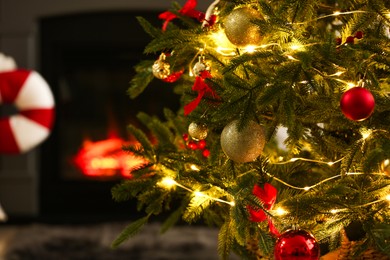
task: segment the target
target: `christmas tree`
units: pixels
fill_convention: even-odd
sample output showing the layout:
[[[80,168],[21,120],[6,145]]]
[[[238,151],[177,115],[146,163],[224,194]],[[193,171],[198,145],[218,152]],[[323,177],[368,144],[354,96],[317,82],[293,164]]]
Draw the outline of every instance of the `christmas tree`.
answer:
[[[146,163],[133,172],[133,177],[112,188],[114,200],[122,201],[136,198],[139,209],[145,212],[145,217],[130,223],[113,243],[114,248],[138,232],[155,215],[170,212],[162,226],[164,232],[181,220],[190,223],[200,222],[219,228],[218,251],[221,259],[227,259],[233,251],[244,259],[318,259],[329,252],[334,255],[330,259],[350,259],[354,257],[368,259],[389,259],[390,253],[390,46],[390,2],[380,0],[356,0],[348,1],[326,0],[218,0],[212,3],[207,10],[198,10],[196,0],[189,0],[182,6],[173,2],[171,10],[161,13],[162,27],[138,16],[139,23],[152,38],[144,51],[151,59],[140,62],[135,68],[137,74],[131,81],[128,93],[132,99],[142,94],[152,81],[161,80],[176,93],[181,103],[180,111],[164,110],[165,120],[141,112],[137,118],[148,128],[147,133],[131,125],[127,128],[140,144],[123,148],[147,159]]]

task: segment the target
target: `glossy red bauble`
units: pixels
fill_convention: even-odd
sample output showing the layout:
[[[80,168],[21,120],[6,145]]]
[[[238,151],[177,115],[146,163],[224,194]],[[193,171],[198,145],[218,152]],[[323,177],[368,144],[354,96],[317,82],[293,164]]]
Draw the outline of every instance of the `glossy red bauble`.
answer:
[[[210,151],[208,149],[204,149],[202,153],[202,155],[206,158],[208,158],[210,155]]]
[[[368,118],[372,114],[374,110],[375,104],[375,100],[373,96],[370,91],[364,88],[360,87],[354,87],[345,92],[342,96],[340,102],[340,106],[343,114],[349,119],[355,121],[361,121]]]
[[[289,230],[280,235],[276,243],[274,251],[275,260],[318,260],[320,256],[320,252],[318,243],[314,237],[310,233],[303,230],[297,229],[299,230]]]
[[[197,143],[193,141],[190,141],[187,146],[192,150],[197,150],[199,148]]]

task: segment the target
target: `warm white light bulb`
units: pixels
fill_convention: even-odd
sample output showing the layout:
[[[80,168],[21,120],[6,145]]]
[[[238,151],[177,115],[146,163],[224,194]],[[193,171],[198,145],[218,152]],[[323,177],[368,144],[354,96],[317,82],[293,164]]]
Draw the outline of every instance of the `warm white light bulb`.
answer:
[[[193,193],[195,197],[204,197],[205,196],[202,192],[196,191],[193,192]]]
[[[330,76],[339,76],[345,73],[344,71],[339,71],[337,72]]]
[[[178,183],[175,180],[170,177],[164,177],[159,183],[158,181],[158,185],[161,187],[168,189],[170,189],[176,185]]]
[[[371,136],[372,132],[372,130],[368,129],[364,129],[366,128],[362,129],[361,130],[360,132],[363,138],[363,140],[365,140]]]
[[[281,216],[288,214],[288,211],[287,211],[281,207],[279,207],[274,210],[274,211],[276,215]]]
[[[256,46],[250,45],[249,45],[244,48],[244,52],[249,53],[254,53],[256,50]]]
[[[196,171],[200,171],[199,167],[197,165],[193,164],[190,166],[191,170]]]
[[[290,47],[291,50],[296,51],[294,50],[299,50],[303,48],[303,46],[299,44],[292,44]]]
[[[350,89],[356,86],[356,83],[351,82],[347,82],[347,89]]]

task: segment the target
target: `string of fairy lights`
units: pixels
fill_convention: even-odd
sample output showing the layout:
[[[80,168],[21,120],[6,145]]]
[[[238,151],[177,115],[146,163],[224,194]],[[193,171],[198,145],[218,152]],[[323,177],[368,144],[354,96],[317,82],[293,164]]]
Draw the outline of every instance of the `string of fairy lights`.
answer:
[[[225,58],[233,57],[245,53],[253,53],[257,51],[277,46],[280,50],[285,51],[279,43],[272,43],[255,46],[246,46],[240,49],[240,54],[237,50],[237,47],[231,44],[222,30],[216,30],[209,35],[211,39],[217,47],[213,49]],[[176,186],[192,194],[193,198],[204,198],[229,205],[233,207],[235,203],[233,199],[229,201],[207,195],[203,192],[196,190],[181,184],[172,177],[164,176],[157,184],[159,187],[170,190]],[[322,180],[310,186],[300,187],[292,185],[269,173],[266,174],[276,181],[292,189],[306,191],[308,191],[328,182],[345,176],[362,175],[366,173],[360,172],[348,172],[344,174],[339,174]],[[331,167],[336,164],[342,162],[344,158],[333,161],[326,161],[303,158],[292,158],[287,161],[281,160],[277,162],[272,162],[272,164],[279,165],[293,163],[297,161],[301,161],[327,165]],[[300,25],[317,21],[325,18],[362,13],[368,13],[367,11],[357,10],[344,12],[336,11],[331,14],[321,16],[304,23],[293,23],[296,25]],[[307,46],[303,45],[298,42],[294,42],[287,47],[291,50],[285,53],[287,59],[299,61],[293,55],[294,51],[302,50]],[[206,44],[200,48],[191,61],[189,65],[189,70],[190,76],[194,76],[193,69],[193,65],[196,60],[204,57],[204,53],[208,47]],[[215,0],[208,8],[205,15],[205,20],[202,25],[204,27],[206,26],[217,5],[221,0]],[[390,193],[382,198],[360,205],[355,206],[352,208],[360,208],[365,207],[386,201],[390,202]],[[363,142],[375,132],[384,130],[372,130],[364,128],[360,130],[362,137]],[[338,77],[345,73],[347,69],[339,68],[335,63],[336,72],[330,75],[325,75],[321,72],[319,72],[322,76],[329,77]],[[281,216],[290,213],[281,207],[277,207],[269,212],[275,215]],[[338,81],[346,84],[346,88],[350,88],[357,85],[355,83],[336,78]],[[341,212],[347,212],[349,208],[342,208],[340,209],[331,209],[330,213],[335,214]],[[197,165],[191,165],[190,169],[194,171],[201,171]],[[385,172],[372,173],[372,174],[385,176]],[[390,13],[385,15],[390,18]]]
[[[218,198],[213,197],[208,195],[204,193],[190,188],[179,183],[171,177],[165,177],[156,184],[161,187],[169,190],[176,186],[181,188],[193,194],[194,197],[201,197],[209,199],[215,201],[227,204],[231,206],[235,206],[234,200],[229,201]],[[318,186],[335,179],[340,178],[344,175],[342,174],[336,175],[325,179],[311,186],[299,187],[290,184],[268,173],[266,174],[276,181],[290,188],[298,190],[308,191],[317,187]],[[341,162],[342,159],[332,162],[324,162],[316,160],[310,160],[303,158],[293,158],[285,163],[292,163],[299,160],[319,163],[326,164],[330,166],[336,164],[337,162]],[[390,201],[390,193],[382,198],[371,202],[360,205],[355,206],[352,208],[360,208],[365,207],[385,201]],[[278,207],[272,210],[272,212],[280,216],[289,213],[281,207]],[[348,207],[343,209],[334,209],[329,212],[335,214],[344,211],[349,211]],[[366,173],[361,172],[349,172],[345,174],[347,176],[358,175],[362,175]],[[372,173],[372,175],[377,175],[384,176],[386,173],[379,172],[377,173]],[[190,167],[195,171],[201,170],[195,165]]]
[[[218,198],[213,197],[208,195],[204,193],[190,188],[179,183],[171,177],[167,177],[162,178],[162,180],[156,184],[163,188],[167,189],[171,189],[176,186],[181,188],[193,194],[194,197],[201,198],[206,198],[215,201],[227,204],[231,206],[235,206],[234,200],[229,201]],[[317,183],[310,186],[300,187],[292,185],[286,182],[281,179],[276,177],[269,173],[266,174],[276,181],[290,188],[304,191],[308,191],[317,187],[332,180],[345,176],[362,175],[366,173],[360,172],[348,172],[344,174],[340,174],[324,179]],[[325,164],[331,167],[336,164],[342,162],[343,158],[339,159],[335,161],[328,161],[316,160],[305,158],[296,157],[298,158],[291,158],[289,161],[275,162],[272,164],[284,164],[293,163],[297,161],[302,161],[320,164]],[[355,206],[352,208],[360,208],[365,207],[386,201],[390,201],[390,193],[382,198],[371,202],[360,205]],[[276,215],[281,216],[289,213],[287,211],[281,207],[277,207],[271,211]],[[367,139],[376,131],[368,130],[364,129],[361,133],[362,133],[362,141]],[[344,212],[349,210],[347,207],[342,209],[332,209],[329,213],[335,214],[340,212]],[[196,165],[192,164],[189,168],[194,171],[200,171],[200,168]],[[378,175],[385,176],[385,172],[380,172],[371,174]],[[380,131],[382,130],[375,130]]]
[[[248,45],[244,47],[238,48],[229,41],[226,36],[223,29],[216,30],[210,34],[210,39],[217,46],[212,49],[224,57],[230,58],[246,53],[253,53],[257,51],[275,47],[276,46],[283,52],[287,58],[293,61],[300,61],[296,58],[292,55],[296,51],[303,51],[306,47],[317,44],[315,43],[304,45],[297,41],[287,44],[288,52],[278,43],[270,43],[258,45],[259,46]],[[346,85],[345,90],[347,90],[358,85],[354,82],[347,81],[337,78],[346,72],[346,68],[340,68],[338,65],[334,64],[336,70],[334,74],[326,75],[320,71],[317,72],[324,77],[337,77],[334,79]],[[344,15],[348,15],[362,13],[370,13],[362,10],[357,10],[355,11],[350,11],[344,12],[336,11],[331,14],[318,17],[310,21],[303,23],[293,23],[298,25],[301,24],[310,23],[330,17],[336,17]],[[194,76],[193,69],[193,65],[199,56],[204,58],[204,53],[208,47],[206,43],[203,44],[205,45],[201,47],[195,55],[189,65],[189,72],[190,76]],[[220,0],[216,0],[208,7],[206,14],[206,20],[212,13],[212,12],[216,7]],[[385,15],[390,18],[390,13]],[[308,82],[300,82],[304,84]]]
[[[186,186],[181,184],[175,180],[171,177],[166,176],[160,180],[157,184],[157,186],[170,190],[175,187],[179,187],[184,190],[192,194],[196,198],[205,198],[209,199],[213,201],[220,202],[231,206],[235,206],[234,200],[229,201],[214,197],[208,195],[200,191],[192,189]],[[298,190],[308,191],[317,187],[318,186],[335,179],[340,178],[344,175],[342,174],[336,175],[325,179],[311,186],[299,187],[290,184],[268,173],[266,174],[276,181],[290,188]],[[386,201],[390,202],[390,193],[382,198],[360,205],[354,206],[351,208],[360,208],[369,206]],[[278,205],[275,209],[271,210],[272,213],[279,216],[285,215],[290,213]],[[330,213],[335,214],[341,212],[345,212],[349,210],[349,208],[343,208],[341,209],[334,209],[330,210]],[[366,173],[361,172],[349,172],[345,174],[347,176],[358,175],[362,175]],[[286,163],[290,163],[294,162],[298,160],[302,160],[306,161],[306,158],[294,158]],[[324,164],[331,165],[341,161],[342,159],[334,162],[326,162],[316,161]],[[372,175],[380,175],[382,176],[386,174],[380,172],[376,173],[372,173]],[[193,165],[192,169],[200,170],[197,166]],[[308,160],[312,162],[315,160]]]

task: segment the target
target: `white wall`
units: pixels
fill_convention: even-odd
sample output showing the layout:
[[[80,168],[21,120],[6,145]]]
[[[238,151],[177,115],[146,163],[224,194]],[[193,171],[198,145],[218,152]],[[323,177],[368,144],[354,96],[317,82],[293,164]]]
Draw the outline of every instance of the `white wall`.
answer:
[[[37,37],[39,28],[37,22],[40,17],[96,11],[111,10],[168,10],[171,4],[171,0],[0,0],[0,52],[13,57],[20,68],[35,69],[39,69],[38,51],[38,41]],[[39,212],[38,197],[39,151],[36,149],[26,154],[16,156],[0,155],[0,202],[10,215],[21,216],[36,216]],[[197,9],[204,12],[212,2],[211,0],[198,0],[199,3]],[[184,5],[186,0],[176,1]]]

